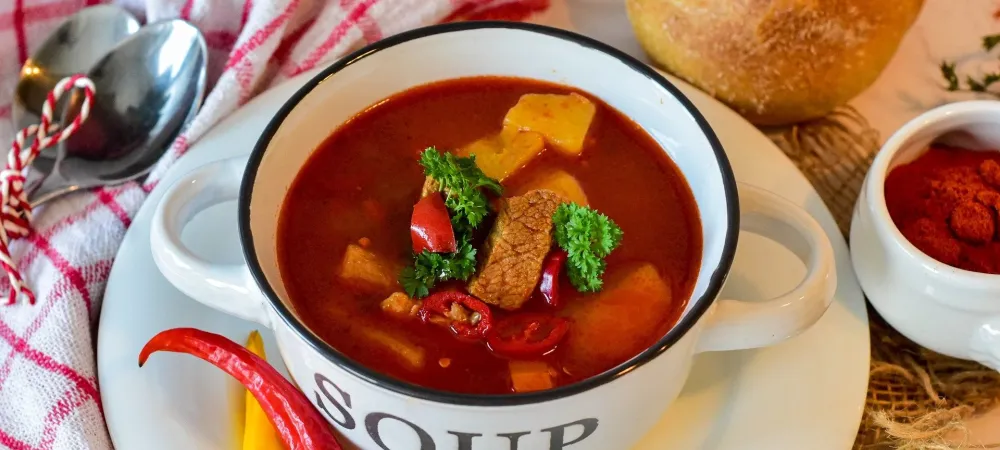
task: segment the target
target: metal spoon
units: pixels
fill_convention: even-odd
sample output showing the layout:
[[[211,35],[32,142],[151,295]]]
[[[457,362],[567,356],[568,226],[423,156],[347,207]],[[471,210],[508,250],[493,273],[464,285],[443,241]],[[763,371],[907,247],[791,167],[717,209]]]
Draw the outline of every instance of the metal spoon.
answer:
[[[140,24],[133,15],[121,8],[111,5],[99,5],[85,8],[67,18],[42,44],[36,52],[23,65],[15,91],[12,112],[15,128],[20,129],[40,122],[41,109],[47,95],[59,80],[67,76],[88,71],[101,57],[130,35],[139,30]],[[35,185],[52,172],[57,154],[56,148],[43,149],[35,161],[28,175],[28,186]],[[60,117],[67,101],[61,99],[55,108],[56,118]]]
[[[15,127],[19,129],[39,122],[42,107],[47,95],[61,78],[90,70],[96,62],[126,38],[139,30],[140,25],[134,16],[119,7],[111,5],[99,5],[85,8],[69,17],[46,39],[35,53],[23,65],[15,92],[12,111]],[[52,149],[48,156],[53,159],[56,152]],[[62,110],[57,107],[56,113]]]
[[[87,75],[95,83],[96,93],[89,117],[75,134],[59,146],[53,171],[37,186],[28,186],[30,203],[34,206],[75,190],[124,182],[145,176],[196,113],[202,102],[206,81],[207,50],[201,32],[183,20],[168,20],[147,25],[121,43],[97,62]],[[75,116],[82,103],[82,95],[74,95],[67,106],[64,121]]]

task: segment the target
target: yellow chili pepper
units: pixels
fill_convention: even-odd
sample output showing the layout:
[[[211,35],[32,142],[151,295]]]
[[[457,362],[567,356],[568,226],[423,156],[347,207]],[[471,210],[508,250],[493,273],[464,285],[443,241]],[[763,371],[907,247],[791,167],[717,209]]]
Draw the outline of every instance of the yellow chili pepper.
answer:
[[[245,392],[245,421],[243,443],[243,450],[284,450],[284,447],[273,426],[265,414],[260,405],[250,392]],[[260,334],[255,330],[248,336],[246,348],[261,358],[266,359],[263,341]]]

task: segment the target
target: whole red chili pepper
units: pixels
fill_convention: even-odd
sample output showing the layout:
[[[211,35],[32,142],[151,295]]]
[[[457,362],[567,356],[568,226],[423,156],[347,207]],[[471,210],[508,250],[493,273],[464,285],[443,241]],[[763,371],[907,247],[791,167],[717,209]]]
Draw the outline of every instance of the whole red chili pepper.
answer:
[[[455,321],[451,323],[451,330],[460,337],[473,340],[484,339],[492,327],[492,314],[488,305],[482,301],[468,294],[456,291],[443,291],[431,295],[424,299],[423,304],[418,312],[420,319],[426,323],[430,318],[432,313],[447,315],[452,303],[457,303],[470,309],[480,314],[480,319],[474,327],[468,323]]]
[[[568,333],[570,326],[570,321],[562,317],[535,313],[526,313],[510,316],[498,322],[493,331],[487,338],[487,344],[490,350],[500,355],[512,357],[535,357],[544,355],[553,351]]]
[[[549,306],[556,307],[560,306],[559,277],[568,254],[564,250],[557,248],[548,255],[544,263],[539,284],[539,291],[545,301]]]
[[[151,354],[158,351],[187,353],[209,362],[237,379],[257,400],[280,436],[286,448],[290,450],[342,449],[336,438],[330,425],[309,401],[307,397],[264,360],[254,354],[239,344],[220,335],[192,328],[176,328],[163,331],[154,336],[142,349],[139,356],[139,367],[143,365]]]

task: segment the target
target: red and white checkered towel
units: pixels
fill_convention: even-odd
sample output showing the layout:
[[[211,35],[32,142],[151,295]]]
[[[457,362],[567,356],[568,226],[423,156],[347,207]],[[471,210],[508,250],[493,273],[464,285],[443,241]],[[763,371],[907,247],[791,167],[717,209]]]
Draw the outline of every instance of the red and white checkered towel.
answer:
[[[16,449],[98,449],[111,447],[102,412],[95,367],[95,341],[97,321],[107,277],[119,245],[136,212],[166,169],[211,127],[267,87],[341,56],[364,44],[410,28],[443,21],[487,18],[517,20],[548,6],[548,0],[120,0],[116,2],[146,22],[179,17],[193,22],[204,34],[210,51],[209,68],[210,92],[201,111],[144,183],[134,183],[70,195],[36,210],[33,235],[12,243],[13,256],[39,300],[33,305],[0,306],[0,447]],[[4,159],[12,137],[11,99],[21,64],[66,16],[102,0],[0,0],[0,146]],[[6,277],[0,276],[0,292],[6,292]]]

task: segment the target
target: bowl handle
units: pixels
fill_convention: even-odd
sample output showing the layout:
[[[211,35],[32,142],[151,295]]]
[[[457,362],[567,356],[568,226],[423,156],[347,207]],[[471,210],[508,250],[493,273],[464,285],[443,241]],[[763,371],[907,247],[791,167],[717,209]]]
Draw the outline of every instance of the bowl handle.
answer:
[[[247,158],[243,156],[210,163],[191,172],[169,187],[156,209],[151,226],[150,242],[153,258],[161,273],[177,288],[185,294],[206,305],[223,312],[268,326],[268,318],[261,293],[254,282],[245,263],[231,264],[212,263],[198,256],[182,242],[181,235],[185,225],[198,213],[209,207],[225,201],[237,199],[240,185]]]
[[[724,299],[719,301],[700,337],[697,351],[717,351],[756,348],[772,345],[797,335],[819,320],[831,304],[837,285],[834,253],[824,230],[806,211],[774,194],[759,188],[739,183],[741,218],[741,230],[765,236],[787,248],[805,263],[807,271],[804,279],[791,291],[773,299],[750,301]]]
[[[1000,371],[1000,316],[990,316],[983,320],[979,326],[972,335],[969,347],[969,358],[995,370]]]

